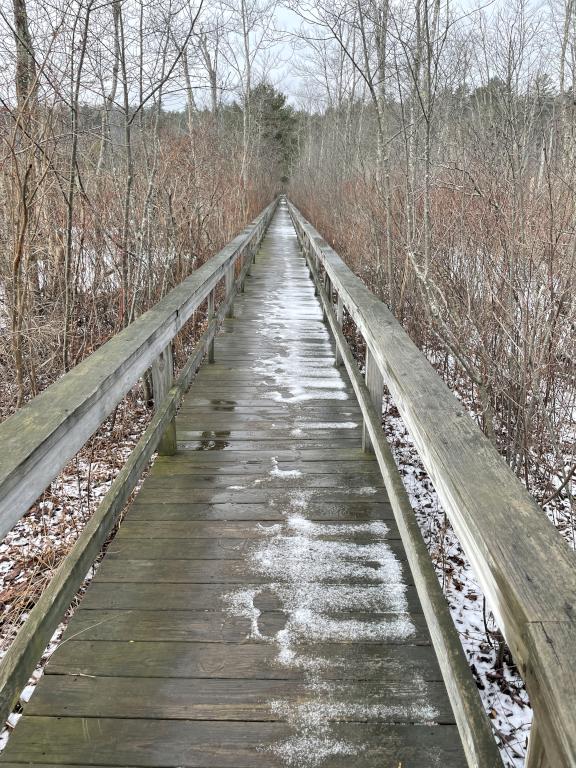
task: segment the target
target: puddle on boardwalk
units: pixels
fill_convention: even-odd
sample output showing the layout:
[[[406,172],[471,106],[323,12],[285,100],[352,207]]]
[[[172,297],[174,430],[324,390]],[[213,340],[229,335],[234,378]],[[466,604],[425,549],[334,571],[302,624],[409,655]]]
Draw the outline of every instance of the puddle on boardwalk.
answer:
[[[236,401],[230,400],[217,399],[215,400],[210,400],[211,410],[216,411],[231,412],[235,410],[236,406]]]
[[[202,432],[202,436],[198,442],[197,447],[192,448],[188,448],[189,450],[200,451],[208,451],[223,450],[231,444],[226,438],[230,437],[230,430],[219,430],[215,431],[211,430],[207,430]]]

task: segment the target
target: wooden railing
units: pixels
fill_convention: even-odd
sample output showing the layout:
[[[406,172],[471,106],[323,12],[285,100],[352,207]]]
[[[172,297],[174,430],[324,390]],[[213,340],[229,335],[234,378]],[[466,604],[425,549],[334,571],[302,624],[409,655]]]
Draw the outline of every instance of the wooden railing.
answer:
[[[426,556],[403,490],[398,486],[389,449],[382,437],[381,420],[383,385],[387,386],[408,429],[456,533],[466,553],[527,686],[535,716],[526,764],[533,768],[576,766],[576,556],[555,528],[386,307],[348,267],[291,203],[291,215],[337,343],[339,356],[346,364],[363,410],[366,447],[375,451],[388,487],[458,723],[470,765],[492,765],[495,758],[480,735],[486,729],[479,718],[477,705],[467,696],[462,659],[446,637],[443,607],[430,580],[430,571],[422,561]],[[361,380],[341,329],[344,306],[366,342],[365,383]]]
[[[9,714],[90,567],[95,560],[154,451],[172,453],[176,449],[174,416],[182,398],[206,353],[213,360],[213,339],[225,316],[232,316],[235,292],[241,289],[276,206],[275,200],[236,238],[141,317],[0,425],[0,535],[4,537],[146,371],[152,368],[155,410],[153,418],[103,500],[32,610],[0,664],[0,718],[3,722]],[[206,298],[208,302],[209,325],[178,378],[174,383],[171,341]],[[222,278],[225,284],[225,298],[215,313],[215,291]]]

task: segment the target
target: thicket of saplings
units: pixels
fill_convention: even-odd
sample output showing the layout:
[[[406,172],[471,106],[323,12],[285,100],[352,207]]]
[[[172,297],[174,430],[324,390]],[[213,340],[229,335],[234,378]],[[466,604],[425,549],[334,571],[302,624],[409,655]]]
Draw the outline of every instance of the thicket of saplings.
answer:
[[[314,43],[311,54],[316,66],[323,62],[331,88],[323,91],[325,112],[302,117],[300,152],[291,180],[291,196],[333,246],[385,302],[460,397],[536,499],[542,503],[572,545],[576,544],[573,485],[576,462],[575,445],[576,231],[576,114],[567,67],[559,83],[546,75],[545,66],[555,75],[561,50],[542,38],[541,21],[513,9],[462,30],[436,21],[437,35],[427,43],[422,26],[420,45],[416,38],[418,26],[410,26],[410,44],[398,44],[400,21],[389,15],[387,47],[381,38],[380,58],[364,59],[361,29],[366,36],[378,26],[374,16],[356,17],[348,24],[326,5],[318,19],[325,38],[335,34],[332,44]],[[558,56],[538,57],[543,44]],[[562,51],[575,50],[572,36]]]
[[[93,109],[80,112],[80,136],[77,149],[78,186],[69,223],[69,201],[62,186],[70,151],[69,141],[59,139],[68,127],[61,110],[34,114],[34,119],[50,122],[53,136],[44,141],[40,158],[33,152],[3,166],[0,182],[3,189],[0,214],[4,239],[0,253],[3,323],[6,330],[0,342],[0,361],[4,382],[1,408],[4,416],[96,349],[100,344],[159,300],[165,293],[213,255],[252,219],[274,194],[275,182],[254,163],[248,184],[242,189],[238,181],[242,150],[233,125],[215,124],[210,113],[199,113],[189,129],[184,114],[143,114],[132,139],[130,189],[127,193],[127,170],[114,154],[123,150],[122,137],[111,137],[109,150],[111,156],[98,166],[99,146],[92,133],[100,117]],[[126,194],[131,198],[126,212]]]

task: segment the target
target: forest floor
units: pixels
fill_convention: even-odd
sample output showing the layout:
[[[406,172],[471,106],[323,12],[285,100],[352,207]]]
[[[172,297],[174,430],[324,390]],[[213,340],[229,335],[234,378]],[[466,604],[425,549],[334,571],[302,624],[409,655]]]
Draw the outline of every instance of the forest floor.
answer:
[[[491,615],[473,571],[451,526],[410,436],[390,396],[387,392],[384,399],[383,416],[384,429],[432,559],[439,580],[450,607],[451,614],[487,713],[490,717],[506,768],[521,768],[524,764],[532,714],[526,689]]]

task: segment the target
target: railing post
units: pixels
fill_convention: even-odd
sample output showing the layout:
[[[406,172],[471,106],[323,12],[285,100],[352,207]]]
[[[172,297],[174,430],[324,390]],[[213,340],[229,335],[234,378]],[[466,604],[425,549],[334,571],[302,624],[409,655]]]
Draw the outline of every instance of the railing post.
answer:
[[[324,287],[327,297],[328,307],[332,307],[332,284],[327,272],[325,270],[324,279]],[[327,308],[323,306],[323,318],[325,322],[327,319]]]
[[[344,306],[342,298],[338,293],[337,300],[336,319],[339,326],[341,330],[343,326],[343,314]],[[335,359],[335,366],[338,367],[342,366],[343,361],[338,344],[336,344]]]
[[[215,314],[215,288],[208,294],[208,323],[210,323],[214,320]],[[208,351],[208,363],[214,363],[215,359],[215,338],[213,337],[209,344]]]
[[[231,297],[232,292],[234,283],[234,273],[235,265],[236,264],[232,263],[225,273],[225,300],[228,301]],[[234,318],[234,303],[235,302],[231,301],[226,314],[226,318]]]
[[[365,367],[365,379],[367,388],[370,394],[371,400],[377,412],[381,414],[382,409],[383,387],[383,377],[368,346],[366,346]],[[364,452],[373,453],[373,447],[369,435],[365,418],[363,421],[363,437],[362,444]]]
[[[544,749],[544,744],[541,733],[537,716],[535,716],[532,724],[528,742],[528,748],[525,763],[525,768],[551,768],[551,764],[547,758]]]
[[[314,264],[315,264],[316,280],[313,276],[314,282],[314,295],[318,297],[319,293],[317,282],[320,278],[319,269],[320,264],[319,263],[319,258],[317,254],[313,254]]]
[[[171,388],[173,384],[173,360],[171,342],[160,354],[156,360],[152,365],[152,373],[154,400],[155,409],[157,410]],[[176,432],[175,419],[173,418],[167,427],[158,445],[158,453],[161,455],[172,455],[176,453]]]
[[[305,255],[306,260],[310,278],[311,280],[315,280],[314,279],[312,264],[312,260],[311,253],[312,253],[310,241],[305,239],[303,242],[303,251]]]

